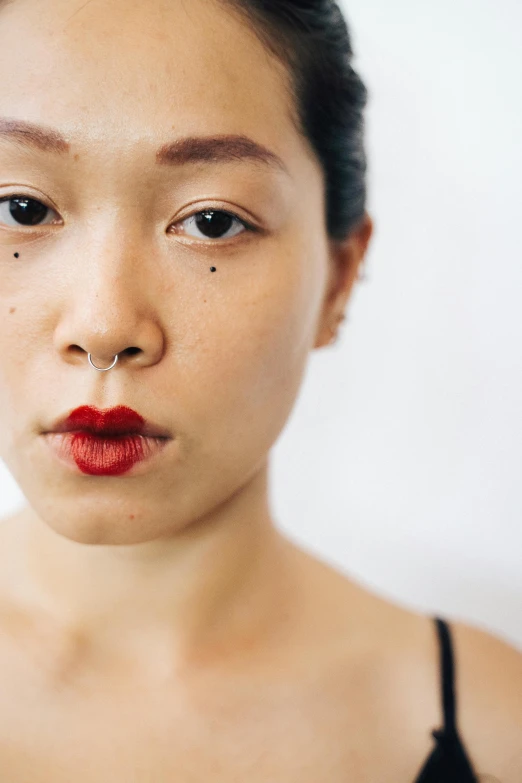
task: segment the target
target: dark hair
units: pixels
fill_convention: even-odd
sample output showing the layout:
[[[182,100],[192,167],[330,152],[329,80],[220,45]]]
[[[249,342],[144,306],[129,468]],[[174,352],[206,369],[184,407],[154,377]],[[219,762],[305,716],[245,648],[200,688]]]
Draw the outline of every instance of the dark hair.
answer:
[[[246,17],[257,36],[286,66],[290,73],[292,93],[298,113],[299,130],[306,136],[323,167],[326,191],[326,225],[329,238],[341,240],[347,237],[364,216],[367,196],[366,179],[367,164],[364,143],[364,121],[363,110],[368,100],[368,91],[362,80],[352,67],[353,50],[348,25],[337,3],[332,0],[221,0],[224,5],[236,10]]]

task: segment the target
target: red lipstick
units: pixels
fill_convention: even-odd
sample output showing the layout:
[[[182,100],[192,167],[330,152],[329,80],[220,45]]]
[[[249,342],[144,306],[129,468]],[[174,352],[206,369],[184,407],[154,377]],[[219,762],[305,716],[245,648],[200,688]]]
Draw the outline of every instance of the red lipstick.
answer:
[[[57,422],[51,430],[46,433],[48,441],[59,457],[69,462],[73,461],[79,470],[85,474],[103,476],[116,476],[127,472],[137,463],[149,458],[162,449],[171,436],[166,431],[155,425],[147,423],[141,415],[130,408],[121,405],[104,411],[91,406],[82,406],[74,410],[65,418]]]

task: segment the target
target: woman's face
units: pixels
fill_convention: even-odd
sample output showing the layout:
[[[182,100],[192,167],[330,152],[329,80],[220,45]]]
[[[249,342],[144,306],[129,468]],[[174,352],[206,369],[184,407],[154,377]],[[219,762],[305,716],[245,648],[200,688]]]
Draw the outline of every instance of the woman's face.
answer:
[[[160,537],[208,514],[252,479],[261,469],[291,410],[311,348],[324,343],[331,314],[324,305],[333,266],[324,220],[323,174],[307,143],[294,126],[284,72],[244,23],[213,0],[45,0],[14,0],[0,9],[0,286],[0,453],[33,508],[51,527],[76,540],[129,543]],[[173,436],[159,456],[118,477],[91,477],[56,460],[42,433],[80,404],[104,408],[126,404]],[[105,367],[120,353],[118,365],[108,373],[97,373],[87,361],[89,351],[97,365]],[[208,138],[239,135],[246,140],[210,148]],[[273,153],[264,160],[253,145],[260,145]],[[25,207],[13,197],[35,200]],[[19,122],[43,126],[40,131]]]

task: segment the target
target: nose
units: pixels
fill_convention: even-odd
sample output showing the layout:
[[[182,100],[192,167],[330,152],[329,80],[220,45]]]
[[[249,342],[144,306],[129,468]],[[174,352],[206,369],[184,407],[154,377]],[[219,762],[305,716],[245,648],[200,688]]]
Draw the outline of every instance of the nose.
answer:
[[[77,258],[72,271],[66,275],[66,283],[60,286],[62,296],[54,339],[55,348],[62,359],[71,364],[85,363],[89,366],[88,357],[99,370],[110,367],[118,355],[117,366],[147,367],[159,362],[164,353],[165,339],[157,306],[161,299],[158,277],[143,263],[140,267],[136,243],[132,250],[127,246],[110,244],[113,253],[108,253],[106,242],[104,251],[95,252],[91,243],[88,258]]]

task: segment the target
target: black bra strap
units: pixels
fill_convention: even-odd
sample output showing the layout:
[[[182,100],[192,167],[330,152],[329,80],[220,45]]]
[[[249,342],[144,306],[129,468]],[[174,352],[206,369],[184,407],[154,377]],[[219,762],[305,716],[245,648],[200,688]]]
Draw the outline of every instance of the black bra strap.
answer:
[[[439,639],[440,651],[440,661],[442,692],[442,702],[444,721],[443,732],[447,735],[456,735],[456,709],[455,686],[455,671],[453,650],[450,629],[448,623],[438,617],[434,618],[436,625]]]

